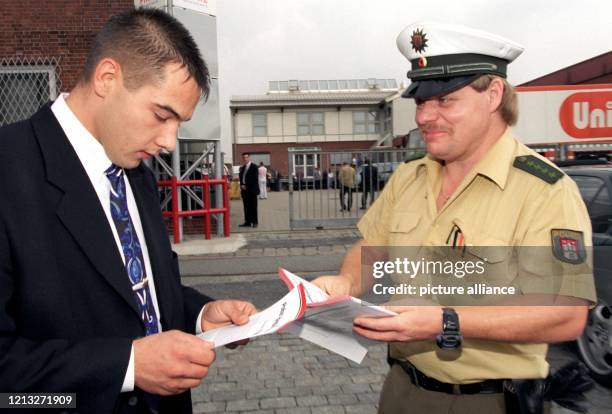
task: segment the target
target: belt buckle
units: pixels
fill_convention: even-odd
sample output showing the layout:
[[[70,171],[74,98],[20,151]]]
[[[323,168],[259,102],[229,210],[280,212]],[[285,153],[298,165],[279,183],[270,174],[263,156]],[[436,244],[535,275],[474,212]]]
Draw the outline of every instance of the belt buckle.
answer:
[[[458,395],[462,394],[461,387],[461,385],[459,384],[451,384],[452,386],[452,394],[457,395]]]

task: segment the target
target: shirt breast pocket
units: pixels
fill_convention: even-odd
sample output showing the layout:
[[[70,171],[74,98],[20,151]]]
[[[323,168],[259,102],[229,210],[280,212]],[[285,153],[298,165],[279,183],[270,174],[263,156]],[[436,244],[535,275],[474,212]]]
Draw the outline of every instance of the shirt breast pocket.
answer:
[[[486,235],[482,237],[483,244],[477,246],[469,245],[465,247],[465,255],[466,259],[475,263],[476,269],[481,269],[482,271],[472,276],[472,282],[477,283],[485,283],[494,286],[509,286],[513,284],[517,273],[516,262],[512,260],[516,253],[515,248],[497,239],[489,238]]]
[[[497,286],[508,286],[513,282],[516,276],[516,264],[512,261],[512,257],[516,254],[514,247],[506,240],[491,235],[460,220],[454,220],[454,229],[460,229],[461,237],[449,236],[451,240],[462,240],[461,246],[453,246],[452,242],[449,245],[455,256],[459,255],[465,262],[472,262],[474,267],[477,271],[469,277],[469,283],[482,283],[491,284]]]
[[[391,220],[389,232],[390,232],[390,246],[413,245],[417,244],[421,241],[416,238],[416,232],[420,219],[420,215],[415,213],[402,213],[398,214],[395,214]]]

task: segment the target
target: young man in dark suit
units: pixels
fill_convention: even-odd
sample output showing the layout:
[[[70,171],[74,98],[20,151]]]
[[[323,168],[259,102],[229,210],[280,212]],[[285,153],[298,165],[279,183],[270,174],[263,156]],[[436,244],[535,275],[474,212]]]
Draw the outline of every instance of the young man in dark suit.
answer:
[[[240,168],[239,173],[240,179],[241,195],[243,202],[245,221],[239,227],[258,227],[257,196],[259,195],[258,170],[256,165],[250,161],[250,153],[242,153],[243,164]]]
[[[80,81],[71,93],[40,109],[32,118],[0,129],[0,184],[7,195],[0,200],[0,392],[76,392],[77,411],[83,413],[191,413],[190,389],[199,385],[215,358],[213,346],[192,335],[229,323],[244,324],[255,310],[248,302],[214,300],[180,284],[177,256],[173,254],[162,218],[153,173],[140,162],[164,150],[174,150],[179,123],[189,119],[202,96],[206,97],[209,90],[209,73],[191,36],[177,20],[156,9],[139,9],[112,17],[95,38]]]

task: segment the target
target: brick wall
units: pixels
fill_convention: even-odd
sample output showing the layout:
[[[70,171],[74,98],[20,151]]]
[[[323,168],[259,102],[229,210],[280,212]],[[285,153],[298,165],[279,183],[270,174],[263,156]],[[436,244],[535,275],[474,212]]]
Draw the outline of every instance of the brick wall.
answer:
[[[133,8],[134,0],[22,0],[18,1],[0,0],[0,57],[49,58],[59,58],[62,91],[69,91],[75,84],[79,76],[93,37],[109,17],[119,12]]]

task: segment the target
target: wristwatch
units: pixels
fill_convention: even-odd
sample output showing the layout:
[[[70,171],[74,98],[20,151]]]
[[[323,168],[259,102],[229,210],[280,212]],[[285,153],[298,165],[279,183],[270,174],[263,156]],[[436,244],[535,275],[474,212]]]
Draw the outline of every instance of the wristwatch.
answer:
[[[439,348],[444,349],[455,349],[460,348],[463,338],[460,332],[459,321],[457,313],[451,308],[443,308],[442,332],[437,336],[436,341]]]

